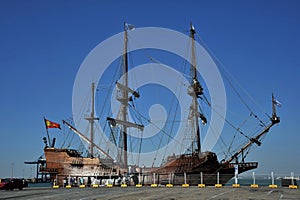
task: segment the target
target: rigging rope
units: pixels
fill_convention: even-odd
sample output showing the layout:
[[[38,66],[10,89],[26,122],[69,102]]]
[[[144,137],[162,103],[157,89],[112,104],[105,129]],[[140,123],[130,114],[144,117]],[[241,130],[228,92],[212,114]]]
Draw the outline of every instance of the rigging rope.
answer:
[[[141,131],[142,134],[140,138],[139,145],[138,154],[137,163],[139,163],[141,150],[142,148],[143,135],[143,131]],[[133,113],[135,117],[134,119],[133,117],[133,119],[136,124],[137,124],[135,118],[136,118],[137,119],[139,120],[139,124],[143,125],[142,120],[135,111],[135,109],[132,109],[133,112],[131,113]],[[130,108],[134,108],[136,107],[134,101],[132,101],[132,105],[130,104],[128,104]],[[133,155],[132,158],[133,160]]]
[[[179,103],[178,102],[175,106],[175,114],[173,116],[173,122],[171,126],[170,131],[172,134],[175,125],[175,121],[176,115],[177,112],[179,107]],[[176,99],[175,95],[173,95],[169,109],[169,112],[167,113],[171,113],[173,106],[173,105],[176,101],[174,100]],[[162,63],[150,56],[147,57],[151,60],[151,61],[160,65],[162,65]],[[164,154],[162,158],[163,161],[165,159],[168,148],[168,145],[167,145],[165,149]],[[186,62],[187,61],[183,60],[183,64],[181,68],[182,70],[180,71],[183,71],[184,68],[185,70]],[[181,97],[181,93],[182,87],[179,87],[179,99]],[[155,161],[158,153],[159,148],[158,150],[157,148],[156,154],[154,158],[153,165]],[[169,144],[169,143],[171,139],[169,136],[168,139],[167,144]],[[176,92],[178,89],[177,87],[175,90]],[[179,81],[182,82],[182,79]],[[160,143],[161,145],[161,140]],[[161,139],[162,141],[162,138]],[[160,145],[159,146],[160,148]]]
[[[142,147],[142,143],[143,139],[142,141],[143,137],[143,131],[141,131],[140,145],[139,147],[138,156],[137,164],[139,167],[140,160],[140,156]]]
[[[217,109],[215,109],[210,105],[208,105],[212,110],[222,118],[223,118],[223,119],[225,122],[239,133],[245,137],[250,140],[251,138],[244,134],[240,129],[241,128],[237,128],[223,116],[218,112],[215,110]]]
[[[134,108],[137,113],[137,114],[141,116],[141,118],[142,118],[147,121],[147,122],[151,124],[156,128],[161,131],[166,135],[172,139],[179,144],[180,144],[180,141],[177,140],[171,135],[165,131],[164,130],[160,130],[160,127],[158,126],[149,119],[141,114],[141,113]]]
[[[230,154],[231,157],[232,155],[232,153],[230,151],[231,148],[235,139],[236,135],[237,134],[235,134],[228,148],[228,150],[226,154],[225,153],[225,158],[224,159],[226,160],[228,155]]]
[[[255,114],[246,102],[242,97],[234,86],[232,82],[226,75],[226,72],[233,80],[233,76],[227,71],[222,63],[208,47],[199,35],[199,34],[196,33],[197,36],[199,40],[207,52],[211,55],[213,60],[215,61],[219,64],[218,66],[222,67],[225,73],[223,74],[225,78],[226,79],[233,90],[240,99],[242,102],[246,107],[260,123],[266,127],[266,123],[265,125],[262,120]],[[249,98],[253,103],[255,103],[265,114],[265,112],[262,108],[252,97],[239,83],[239,82],[235,80],[235,82],[243,91]]]

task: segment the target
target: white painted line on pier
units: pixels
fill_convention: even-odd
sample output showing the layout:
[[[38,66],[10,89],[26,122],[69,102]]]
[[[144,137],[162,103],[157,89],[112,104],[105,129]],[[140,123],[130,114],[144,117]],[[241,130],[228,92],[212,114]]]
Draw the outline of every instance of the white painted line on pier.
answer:
[[[213,199],[217,197],[221,196],[227,193],[235,191],[237,189],[231,189],[233,190],[226,191],[218,194],[210,197],[209,199],[208,197],[208,200]]]
[[[104,193],[100,194],[96,194],[98,195],[84,197],[79,199],[80,200],[95,199],[100,199],[106,196],[108,194],[102,194]],[[107,199],[113,198],[115,198],[117,197],[113,196]],[[124,193],[123,197],[126,197]],[[118,195],[118,194],[119,193],[115,194]],[[127,192],[126,194],[128,194]]]
[[[275,191],[273,190],[271,190],[266,194],[269,195]],[[282,200],[284,196],[282,193],[279,198],[279,200]]]
[[[90,196],[82,198],[79,199],[81,200],[90,199],[94,199],[99,198],[104,196],[102,195],[98,195],[94,196]]]
[[[269,195],[275,190],[272,190],[268,192],[267,195]]]

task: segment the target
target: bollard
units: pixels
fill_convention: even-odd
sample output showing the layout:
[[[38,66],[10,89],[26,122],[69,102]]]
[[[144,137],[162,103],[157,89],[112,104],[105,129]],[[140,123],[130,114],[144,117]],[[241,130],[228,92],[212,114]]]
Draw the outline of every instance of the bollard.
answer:
[[[151,187],[158,187],[158,186],[155,182],[155,175],[157,174],[153,173],[153,184],[151,184]]]
[[[251,188],[258,188],[258,184],[256,184],[255,176],[255,172],[252,173],[253,180],[253,184],[250,185]]]
[[[182,187],[185,188],[189,187],[189,184],[186,183],[186,172],[184,172],[184,184],[182,184]]]
[[[291,172],[291,185],[289,185],[289,188],[293,189],[297,189],[298,187],[299,186],[295,185],[294,180],[294,174],[295,173]]]
[[[240,184],[238,184],[238,165],[235,165],[235,173],[234,180],[235,178],[235,183],[233,184],[232,185],[233,188],[239,188],[240,186]]]
[[[292,189],[297,189],[299,187],[296,185],[289,185],[289,188]]]
[[[56,174],[56,177],[53,182],[53,188],[55,189],[59,188],[59,185],[57,185],[57,179],[58,181],[57,176]],[[0,182],[1,182],[1,181],[0,180]]]
[[[203,184],[203,174],[204,173],[200,172],[200,184],[198,184],[199,189],[200,188],[204,188],[205,186],[205,184]]]
[[[217,172],[217,184],[215,184],[216,189],[217,188],[221,188],[222,186],[223,185],[219,183],[219,172]]]
[[[274,183],[274,174],[272,171],[271,174],[272,184],[268,186],[270,187],[268,188],[276,188],[279,187],[275,184]]]
[[[141,188],[142,187],[140,174],[139,172],[138,180],[138,184],[134,185],[137,187],[135,188]]]
[[[279,187],[277,186],[278,185],[273,184],[269,185],[270,186],[268,187],[273,189]]]
[[[169,176],[169,183],[167,184],[166,185],[167,188],[172,188],[173,186],[173,184],[171,184],[171,179],[173,176],[174,175],[170,173]]]

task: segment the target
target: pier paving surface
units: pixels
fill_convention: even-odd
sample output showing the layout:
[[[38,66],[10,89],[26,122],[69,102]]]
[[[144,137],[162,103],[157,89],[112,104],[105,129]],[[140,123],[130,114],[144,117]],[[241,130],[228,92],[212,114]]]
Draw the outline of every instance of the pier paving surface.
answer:
[[[266,200],[282,199],[300,200],[300,189],[292,189],[280,187],[278,188],[272,189],[266,186],[257,188],[252,188],[245,186],[239,188],[225,187],[219,188],[211,187],[201,188],[195,187],[183,188],[178,186],[178,187],[169,188],[161,187],[156,188],[144,187],[140,188],[132,187],[122,188],[118,187],[108,188],[103,187],[101,188],[69,188],[71,189],[63,188],[56,189],[48,188],[24,188],[23,190],[5,191],[0,191],[0,199],[29,199],[34,200],[45,199],[68,200],[66,199],[75,200],[100,200],[104,199],[115,200],[119,199],[138,200],[151,200],[158,199],[169,200],[180,199],[197,200],[201,199],[208,200]]]

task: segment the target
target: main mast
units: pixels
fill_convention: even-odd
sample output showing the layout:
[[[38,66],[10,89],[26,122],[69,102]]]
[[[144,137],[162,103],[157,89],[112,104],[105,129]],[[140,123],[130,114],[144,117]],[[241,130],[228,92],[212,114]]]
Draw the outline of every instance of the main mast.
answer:
[[[128,38],[126,24],[124,21],[124,45],[123,64],[123,77],[122,84],[126,87],[124,88],[128,88],[128,55],[127,50]],[[127,153],[127,125],[125,124],[122,125],[123,143],[123,162],[124,168],[127,168],[128,164]],[[121,120],[125,122],[127,121],[127,119],[128,93],[126,90],[122,90],[122,97],[123,101],[121,103],[121,111],[120,109],[121,116]]]
[[[192,44],[191,61],[191,71],[193,79],[191,84],[192,92],[190,95],[192,96],[192,107],[191,105],[192,113],[192,118],[195,120],[193,124],[193,129],[196,133],[196,144],[198,149],[197,151],[199,155],[201,152],[200,132],[199,125],[199,116],[201,115],[198,110],[198,97],[203,94],[203,89],[200,84],[197,78],[197,68],[196,61],[195,42],[195,30],[191,22],[190,24],[190,36]]]
[[[121,104],[121,106],[119,112],[118,119],[110,118],[112,117],[107,117],[107,119],[111,126],[116,126],[117,124],[120,125],[120,133],[122,137],[120,137],[124,140],[122,141],[122,145],[121,158],[122,156],[124,160],[120,159],[120,163],[124,169],[128,169],[128,158],[127,154],[128,148],[127,134],[128,128],[136,128],[142,131],[143,131],[144,127],[143,125],[132,123],[128,121],[128,102],[132,100],[132,95],[136,98],[140,97],[139,93],[128,87],[128,52],[127,48],[128,42],[128,30],[133,30],[134,28],[133,26],[126,23],[124,23],[124,48],[123,59],[122,72],[121,76],[122,78],[121,83],[117,82],[116,85],[118,89],[118,92],[117,99]]]

